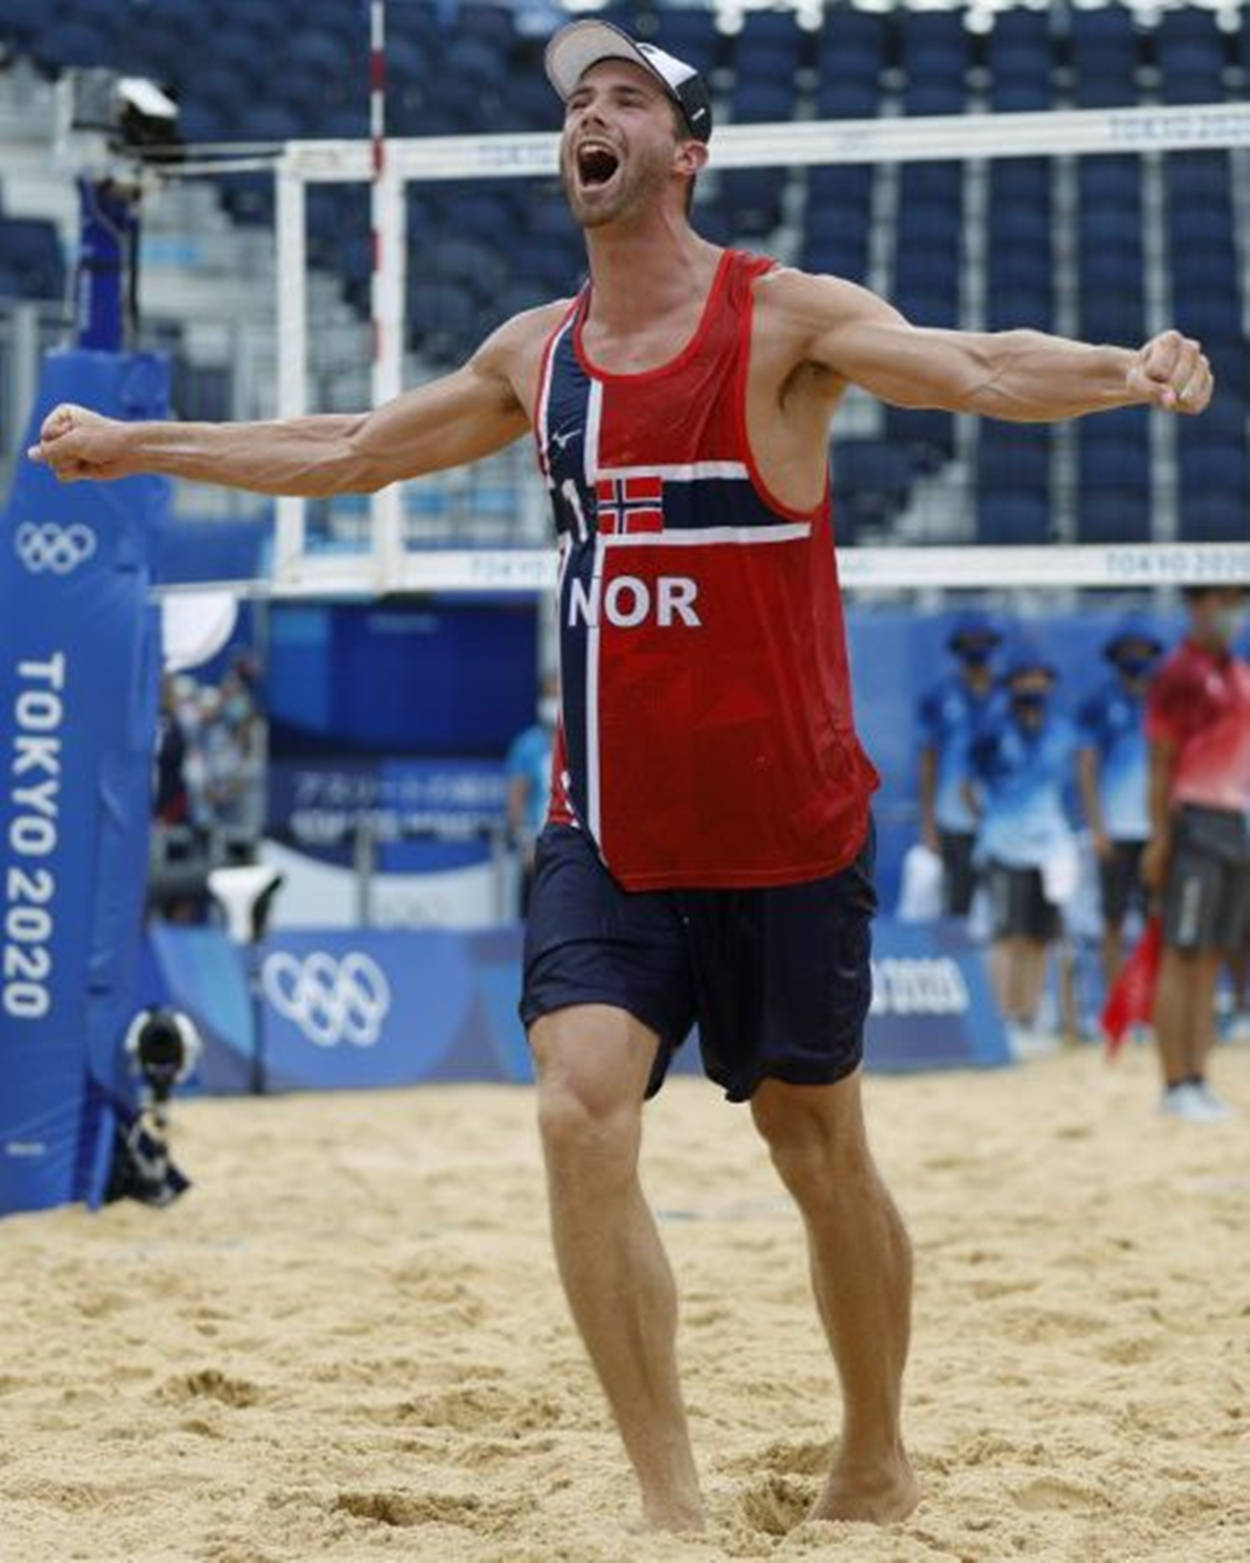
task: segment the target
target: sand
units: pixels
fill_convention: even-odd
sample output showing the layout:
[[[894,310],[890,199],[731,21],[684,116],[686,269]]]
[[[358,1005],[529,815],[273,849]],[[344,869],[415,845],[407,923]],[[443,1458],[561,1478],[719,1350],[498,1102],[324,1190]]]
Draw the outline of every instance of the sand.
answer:
[[[734,1558],[1232,1560],[1250,1555],[1250,1047],[1222,1054],[1218,1079],[1244,1111],[1238,1124],[1204,1128],[1156,1119],[1151,1062],[1137,1049],[1112,1070],[1089,1048],[990,1073],[869,1079],[867,1094],[876,1153],[910,1224],[917,1255],[916,1314],[906,1428],[926,1497],[910,1521],[888,1529],[802,1522],[830,1453],[838,1390],[810,1305],[800,1232],[745,1115],[700,1081],[673,1080],[649,1113],[645,1174],[684,1298],[680,1354],[711,1523],[702,1538],[639,1536],[632,1481],[565,1313],[551,1264],[530,1093],[520,1088],[456,1087],[371,1095],[187,1102],[176,1109],[180,1156],[196,1186],[174,1209],[61,1210],[0,1221],[0,1291],[7,1334],[0,1364],[0,1558],[16,1562],[207,1560],[217,1563],[310,1563],[311,1559],[611,1563]]]

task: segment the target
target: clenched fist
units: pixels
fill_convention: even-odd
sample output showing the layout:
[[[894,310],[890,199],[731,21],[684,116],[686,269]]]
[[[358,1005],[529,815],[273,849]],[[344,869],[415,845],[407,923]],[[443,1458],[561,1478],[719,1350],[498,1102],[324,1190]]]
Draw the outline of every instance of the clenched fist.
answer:
[[[78,405],[61,403],[46,416],[40,431],[39,443],[30,447],[26,453],[31,461],[46,465],[60,481],[94,480],[105,481],[125,475],[123,463],[127,425],[122,421],[106,417]]]
[[[1127,375],[1128,387],[1152,405],[1166,410],[1190,414],[1200,413],[1210,401],[1214,384],[1211,367],[1198,341],[1184,336],[1178,330],[1168,330],[1151,339],[1139,351]]]

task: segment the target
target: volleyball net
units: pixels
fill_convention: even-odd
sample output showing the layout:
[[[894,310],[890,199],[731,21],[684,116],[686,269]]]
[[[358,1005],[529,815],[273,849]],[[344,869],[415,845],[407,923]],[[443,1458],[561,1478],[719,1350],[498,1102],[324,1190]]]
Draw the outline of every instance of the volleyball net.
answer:
[[[1250,105],[1235,103],[728,126],[717,130],[711,167],[716,180],[784,179],[803,188],[785,260],[867,281],[918,323],[993,329],[1017,324],[1133,346],[1170,323],[1205,341],[1220,386],[1208,414],[1184,421],[1131,408],[1052,428],[881,409],[853,390],[834,424],[835,511],[843,585],[857,591],[1165,586],[1250,579],[1246,301],[1250,294]],[[553,201],[558,137],[530,134],[390,139],[376,160],[367,141],[288,142],[276,160],[277,415],[287,418],[321,410],[311,393],[320,340],[310,288],[307,206],[313,188],[370,186],[374,229],[372,402],[400,393],[420,289],[421,239],[407,228],[412,191],[465,192],[515,181],[538,200]],[[540,592],[553,581],[554,563],[543,541],[544,494],[525,442],[501,459],[491,484],[469,497],[470,525],[462,526],[430,494],[446,493],[446,478],[394,485],[374,496],[311,506],[299,497],[278,500],[270,591],[279,596],[440,591]]]

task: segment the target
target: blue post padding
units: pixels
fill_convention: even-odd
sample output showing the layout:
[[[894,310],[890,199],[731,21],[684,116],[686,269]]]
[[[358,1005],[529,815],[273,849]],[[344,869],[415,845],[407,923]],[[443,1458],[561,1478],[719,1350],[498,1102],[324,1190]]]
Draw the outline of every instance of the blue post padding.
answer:
[[[115,1109],[132,1095],[120,1055],[120,1042],[134,1006],[145,886],[159,659],[159,623],[149,601],[149,553],[155,529],[168,508],[168,484],[153,477],[61,485],[44,468],[22,461],[0,523],[0,1059],[0,1213],[102,1196]],[[25,443],[34,443],[42,420],[57,402],[73,401],[117,418],[154,420],[168,416],[168,367],[164,358],[73,350],[47,355]]]

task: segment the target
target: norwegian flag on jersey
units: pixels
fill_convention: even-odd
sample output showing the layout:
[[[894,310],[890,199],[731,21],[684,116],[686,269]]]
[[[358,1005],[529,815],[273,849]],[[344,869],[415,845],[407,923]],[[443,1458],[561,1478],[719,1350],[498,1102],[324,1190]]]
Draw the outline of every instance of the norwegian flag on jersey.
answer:
[[[598,532],[610,534],[631,534],[660,532],[664,530],[663,503],[663,478],[657,474],[642,474],[618,478],[602,475],[596,482]]]

